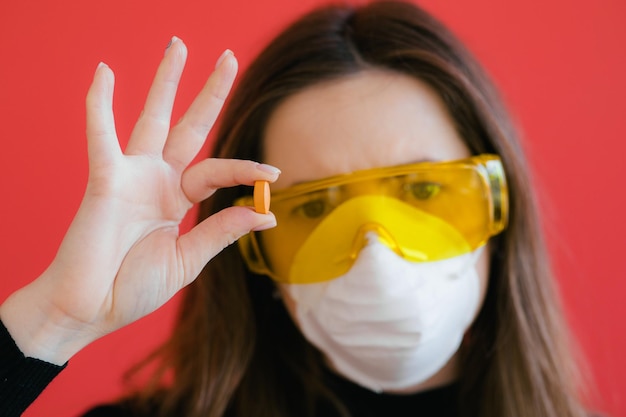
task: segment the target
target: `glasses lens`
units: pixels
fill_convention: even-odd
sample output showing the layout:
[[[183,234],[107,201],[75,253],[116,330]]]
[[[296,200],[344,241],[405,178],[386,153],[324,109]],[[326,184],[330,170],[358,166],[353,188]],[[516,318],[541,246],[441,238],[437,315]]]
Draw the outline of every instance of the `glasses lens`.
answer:
[[[501,230],[494,230],[494,216],[493,195],[497,194],[499,204],[506,195],[500,188],[496,194],[492,189],[494,182],[490,177],[491,171],[484,170],[485,162],[500,161],[494,156],[480,156],[468,160],[436,163],[421,163],[397,167],[368,170],[299,185],[275,193],[272,199],[272,211],[277,219],[277,227],[246,237],[241,244],[243,254],[254,271],[267,274],[280,282],[300,282],[298,276],[291,276],[292,263],[307,240],[323,222],[336,221],[342,211],[339,207],[349,207],[354,216],[343,213],[344,218],[332,226],[332,236],[328,236],[329,241],[347,241],[342,247],[353,247],[362,223],[385,231],[400,255],[412,261],[432,261],[454,256],[456,252],[437,245],[429,245],[422,228],[410,223],[433,218],[429,223],[455,231],[468,245],[454,246],[473,250],[485,243],[491,235]],[[373,199],[361,199],[363,203],[352,201],[370,195]],[[504,186],[503,178],[496,185]],[[414,216],[410,215],[411,209],[415,209]],[[503,210],[497,210],[501,218]],[[398,223],[400,218],[406,225]],[[410,229],[415,233],[406,234]]]

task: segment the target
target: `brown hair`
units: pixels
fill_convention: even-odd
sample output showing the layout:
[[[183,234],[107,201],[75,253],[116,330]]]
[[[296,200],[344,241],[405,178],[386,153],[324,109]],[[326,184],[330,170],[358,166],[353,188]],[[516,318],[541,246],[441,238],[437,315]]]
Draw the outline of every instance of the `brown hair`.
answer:
[[[573,378],[575,367],[568,352],[567,333],[556,300],[522,150],[504,107],[487,77],[458,40],[430,15],[414,5],[397,2],[376,2],[361,7],[329,6],[313,11],[288,28],[260,54],[240,81],[224,113],[213,152],[217,157],[262,160],[261,146],[266,123],[276,106],[290,95],[321,82],[372,68],[384,68],[415,77],[429,84],[442,97],[460,133],[473,153],[496,153],[503,159],[510,190],[510,222],[506,231],[492,240],[489,285],[484,304],[462,349],[464,367],[460,381],[462,416],[574,417],[583,415]],[[234,415],[277,416],[314,416],[318,404],[342,406],[321,384],[321,354],[305,341],[280,302],[273,298],[274,287],[269,278],[251,275],[245,268],[235,244],[213,259],[186,292],[173,338],[158,352],[159,366],[153,382],[169,374],[174,381],[158,394],[162,415],[211,416]],[[236,188],[223,190],[200,206],[200,220],[229,205],[247,190]],[[154,383],[146,395],[156,395]]]

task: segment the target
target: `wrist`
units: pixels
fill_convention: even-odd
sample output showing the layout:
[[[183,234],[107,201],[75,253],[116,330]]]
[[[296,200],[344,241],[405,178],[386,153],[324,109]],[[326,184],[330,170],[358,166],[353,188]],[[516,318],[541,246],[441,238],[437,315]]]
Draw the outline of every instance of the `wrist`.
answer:
[[[63,365],[75,354],[92,341],[85,326],[79,326],[66,315],[51,305],[46,297],[41,298],[35,282],[13,293],[0,307],[0,318],[19,349],[25,356],[34,358],[57,365]]]

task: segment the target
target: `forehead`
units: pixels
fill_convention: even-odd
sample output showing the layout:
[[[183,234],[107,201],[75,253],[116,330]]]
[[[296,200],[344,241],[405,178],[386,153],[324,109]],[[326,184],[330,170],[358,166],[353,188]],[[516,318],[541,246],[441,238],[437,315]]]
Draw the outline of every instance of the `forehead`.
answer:
[[[289,97],[280,104],[271,116],[263,136],[263,154],[265,162],[280,167],[283,173],[276,184],[276,190],[296,183],[367,168],[397,165],[422,160],[442,160],[463,158],[469,156],[469,150],[455,130],[453,122],[440,97],[425,83],[409,76],[389,71],[377,70],[367,70],[351,75],[314,85]]]

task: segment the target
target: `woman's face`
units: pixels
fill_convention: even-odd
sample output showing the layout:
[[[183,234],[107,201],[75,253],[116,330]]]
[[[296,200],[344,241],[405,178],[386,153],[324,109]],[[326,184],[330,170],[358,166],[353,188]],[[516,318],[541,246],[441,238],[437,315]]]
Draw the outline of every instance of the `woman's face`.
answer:
[[[421,81],[399,73],[380,70],[366,70],[359,73],[310,87],[286,99],[271,116],[264,137],[264,162],[279,167],[283,172],[273,187],[274,191],[297,183],[370,168],[391,166],[421,161],[433,161],[459,159],[470,156],[469,150],[454,128],[453,122],[442,101],[431,88]],[[458,376],[458,353],[440,371],[424,383],[403,391],[413,392],[450,382]],[[480,306],[484,297],[488,272],[486,250],[476,264],[480,280]],[[283,298],[288,310],[296,322],[294,301],[282,290]]]

